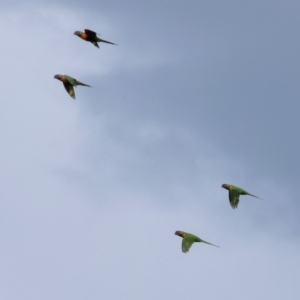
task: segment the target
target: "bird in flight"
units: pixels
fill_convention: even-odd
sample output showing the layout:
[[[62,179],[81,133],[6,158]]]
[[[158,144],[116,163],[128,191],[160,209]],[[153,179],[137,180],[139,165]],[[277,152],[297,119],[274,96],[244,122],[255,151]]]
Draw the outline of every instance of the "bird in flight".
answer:
[[[62,81],[65,88],[69,95],[74,99],[75,99],[74,85],[75,86],[80,85],[90,87],[92,87],[79,81],[72,77],[67,75],[58,74],[54,76],[54,78],[59,80]]]
[[[258,197],[249,193],[245,190],[241,188],[228,184],[222,184],[222,186],[221,187],[228,190],[229,192],[229,201],[232,208],[235,209],[238,207],[239,201],[239,196],[242,195],[247,195],[260,199],[262,199]]]
[[[110,42],[106,40],[104,40],[98,37],[96,32],[93,31],[88,29],[84,29],[84,32],[80,31],[76,31],[75,30],[74,35],[76,35],[82,39],[86,41],[90,42],[95,46],[99,48],[98,42],[102,42],[114,45],[118,45],[117,44]]]
[[[205,241],[198,237],[190,233],[185,232],[181,231],[176,231],[175,234],[183,238],[182,243],[182,251],[183,253],[187,253],[195,241],[196,242],[202,242],[216,247],[220,248],[220,247],[206,241]]]

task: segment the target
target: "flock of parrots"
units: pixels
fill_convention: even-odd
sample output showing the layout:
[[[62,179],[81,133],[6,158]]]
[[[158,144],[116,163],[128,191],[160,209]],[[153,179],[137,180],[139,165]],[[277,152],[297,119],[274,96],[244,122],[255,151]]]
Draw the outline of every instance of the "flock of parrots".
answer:
[[[69,95],[74,99],[75,99],[74,85],[75,86],[80,85],[90,87],[89,85],[83,83],[68,75],[66,75],[58,74],[53,77],[58,80],[62,81],[65,88]],[[114,45],[116,45],[117,44],[98,38],[97,33],[91,30],[85,28],[84,32],[80,31],[75,31],[74,34],[75,35],[86,41],[90,42],[95,46],[99,48],[98,42],[102,42]]]
[[[261,199],[260,198],[249,193],[245,190],[241,188],[234,186],[230,184],[223,184],[221,187],[229,191],[229,201],[232,208],[235,209],[238,207],[239,201],[239,195],[247,195]],[[185,232],[181,231],[176,231],[175,234],[183,238],[182,243],[182,252],[187,253],[194,242],[202,242],[216,247],[220,247],[213,244],[203,240],[200,238],[190,233]],[[61,81],[62,81],[65,88],[69,95],[75,100],[74,86],[80,85],[90,87],[90,86],[79,81],[72,77],[67,75],[58,74],[53,77]],[[116,44],[99,38],[96,32],[85,28],[84,32],[80,31],[75,31],[74,34],[86,41],[91,42],[95,46],[99,48],[98,42],[102,42],[114,45]]]
[[[222,184],[221,188],[227,189],[229,192],[229,201],[232,208],[235,209],[238,207],[239,200],[239,196],[242,195],[248,195],[257,198],[262,199],[258,197],[249,193],[245,190],[236,186],[235,186],[228,184]],[[176,231],[175,234],[183,238],[182,243],[182,252],[187,253],[194,242],[201,242],[218,247],[218,246],[215,245],[205,241],[198,237],[192,234],[181,231]]]

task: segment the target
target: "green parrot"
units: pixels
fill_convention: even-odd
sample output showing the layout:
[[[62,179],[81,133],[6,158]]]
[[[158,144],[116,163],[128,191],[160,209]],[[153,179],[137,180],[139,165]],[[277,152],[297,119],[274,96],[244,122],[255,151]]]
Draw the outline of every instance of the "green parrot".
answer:
[[[75,95],[74,88],[72,87],[79,85],[90,87],[92,87],[88,85],[78,81],[70,76],[66,75],[65,75],[58,74],[54,76],[54,78],[59,80],[62,81],[65,88],[69,95],[75,100]]]
[[[228,190],[229,192],[229,198],[230,204],[233,209],[236,209],[238,205],[239,201],[239,196],[242,195],[249,195],[256,198],[260,199],[262,199],[258,197],[249,193],[243,189],[229,184],[223,184],[221,187]]]
[[[76,31],[75,30],[74,35],[76,35],[82,39],[90,42],[95,46],[99,48],[98,42],[102,42],[114,45],[117,45],[114,43],[110,42],[106,40],[100,39],[97,35],[97,33],[93,31],[88,29],[84,29],[84,32],[80,31]]]
[[[191,247],[194,242],[202,242],[220,248],[220,247],[205,241],[198,237],[192,234],[186,232],[180,231],[176,231],[175,234],[183,238],[182,243],[182,251],[183,253],[187,253]]]

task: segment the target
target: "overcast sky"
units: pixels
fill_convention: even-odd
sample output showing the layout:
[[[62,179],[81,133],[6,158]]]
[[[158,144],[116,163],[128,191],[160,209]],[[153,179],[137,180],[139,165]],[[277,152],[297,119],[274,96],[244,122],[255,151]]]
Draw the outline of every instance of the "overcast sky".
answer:
[[[299,83],[300,67],[300,3],[296,1],[176,1],[51,1],[28,1],[3,3],[0,13],[2,39],[0,51],[1,100],[0,105],[1,166],[0,211],[0,298],[5,300],[130,299],[204,299],[209,300],[300,299],[300,239],[299,235],[300,119]],[[230,183],[241,187],[264,200],[242,196],[237,211],[230,207],[227,191],[221,188],[222,183]],[[221,247],[220,249],[201,243],[194,244],[187,254],[181,253],[181,238],[173,234],[177,230],[187,231]],[[53,78],[55,74],[67,74],[93,87],[77,87],[75,102],[66,92],[61,82]],[[99,49],[72,34],[85,28],[99,32],[103,38],[119,45],[115,46],[101,43]]]

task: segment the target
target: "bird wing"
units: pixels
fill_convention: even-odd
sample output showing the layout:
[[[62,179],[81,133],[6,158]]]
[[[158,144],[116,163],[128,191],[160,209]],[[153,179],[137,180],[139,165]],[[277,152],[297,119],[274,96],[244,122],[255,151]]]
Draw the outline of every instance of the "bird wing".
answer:
[[[95,38],[97,37],[97,33],[93,31],[88,29],[84,29],[84,30],[88,37]]]
[[[194,242],[194,240],[189,237],[185,237],[184,239],[183,237],[182,244],[182,251],[183,253],[187,253],[191,247]]]
[[[70,82],[66,81],[67,82],[63,82],[63,84],[66,90],[71,97],[75,100],[75,94],[73,86]]]
[[[100,48],[97,42],[98,41],[91,41],[92,44],[97,47]]]
[[[231,190],[229,192],[229,198],[230,204],[233,209],[236,209],[238,207],[239,201],[239,193],[235,192],[237,191]]]

